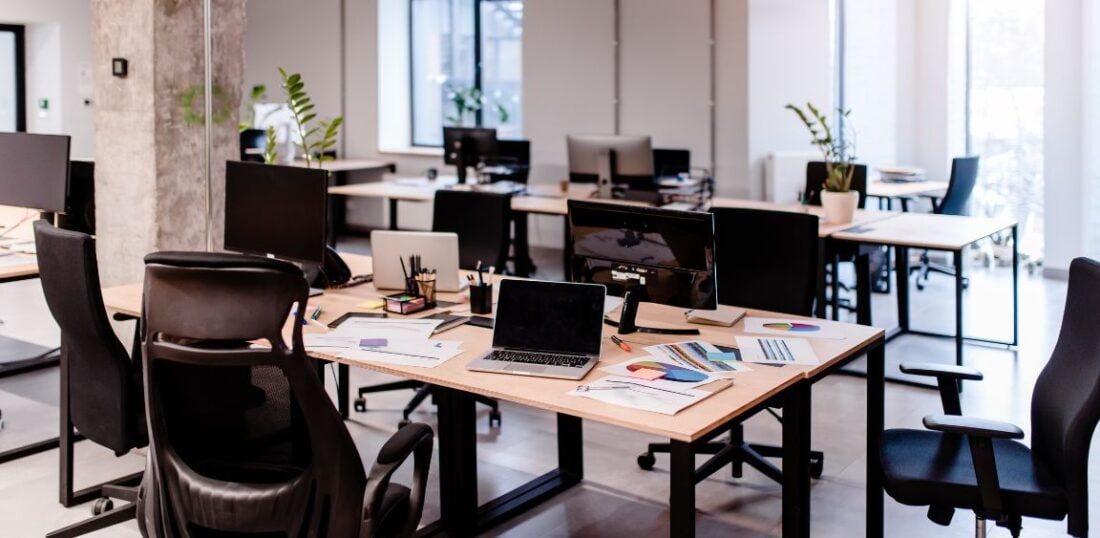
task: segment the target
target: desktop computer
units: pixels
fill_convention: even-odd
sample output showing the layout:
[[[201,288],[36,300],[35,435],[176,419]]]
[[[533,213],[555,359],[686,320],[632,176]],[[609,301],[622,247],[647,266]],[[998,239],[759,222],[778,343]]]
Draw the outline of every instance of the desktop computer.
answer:
[[[228,161],[226,167],[224,245],[227,250],[263,256],[271,256],[301,264],[314,287],[323,287],[344,284],[351,279],[350,270],[326,241],[327,226],[328,174],[327,170],[246,162]]]
[[[632,198],[638,196],[639,200],[655,203],[658,198],[653,166],[653,154],[650,137],[629,135],[566,135],[567,153],[570,182],[597,183],[600,198],[612,198],[615,194],[612,189],[617,186],[619,197]]]
[[[635,319],[639,303],[648,302],[693,309],[714,309],[718,308],[715,272],[715,241],[713,216],[709,213],[673,210],[574,200],[568,200],[568,214],[570,233],[570,279],[574,282],[602,284],[607,288],[608,294],[623,296],[624,302],[618,326],[621,335],[637,331],[670,334],[699,334],[695,329],[660,329],[637,327]]]
[[[466,169],[497,155],[497,134],[495,129],[475,127],[443,127],[444,149],[444,164],[455,165],[459,184],[466,183]]]
[[[70,168],[70,137],[63,135],[49,135],[22,133],[0,133],[0,204],[39,210],[45,212],[62,213],[66,211]]]

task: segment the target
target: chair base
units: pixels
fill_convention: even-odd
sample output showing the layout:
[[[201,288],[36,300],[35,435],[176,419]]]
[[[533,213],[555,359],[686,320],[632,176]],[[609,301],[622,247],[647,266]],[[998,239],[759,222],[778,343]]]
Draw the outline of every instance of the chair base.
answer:
[[[365,394],[385,392],[397,390],[411,389],[416,391],[413,397],[406,405],[403,410],[403,417],[399,424],[399,428],[411,423],[410,416],[423,402],[428,396],[432,395],[432,386],[418,381],[407,380],[363,387],[358,388],[358,396],[354,401],[354,408],[356,412],[362,413],[367,411]],[[489,422],[489,427],[500,427],[502,416],[499,409],[499,401],[485,396],[475,395],[476,402],[490,407]]]
[[[696,482],[703,480],[727,464],[731,465],[732,477],[739,478],[743,477],[743,465],[749,465],[775,482],[782,483],[783,477],[782,470],[770,462],[767,458],[782,458],[782,447],[742,442],[736,444],[732,435],[728,442],[713,442],[702,445],[696,449],[695,454],[711,454],[715,456],[696,469]],[[648,445],[647,451],[637,457],[637,463],[642,469],[651,470],[655,464],[655,453],[669,453],[671,446],[667,443],[653,443]],[[810,451],[810,476],[817,480],[822,477],[824,454],[820,451]]]
[[[47,538],[72,538],[92,533],[117,524],[136,519],[136,502],[139,488],[114,485],[103,485],[102,490],[103,497],[96,500],[92,508],[93,517],[46,534]],[[120,507],[114,508],[112,499],[129,501]]]

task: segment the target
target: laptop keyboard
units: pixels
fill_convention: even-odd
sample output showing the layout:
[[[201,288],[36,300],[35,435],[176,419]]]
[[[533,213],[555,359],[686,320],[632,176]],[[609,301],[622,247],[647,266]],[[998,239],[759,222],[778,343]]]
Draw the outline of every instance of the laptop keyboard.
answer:
[[[534,352],[504,351],[497,350],[490,353],[487,359],[491,360],[522,363],[536,364],[550,366],[557,366],[577,368],[581,368],[588,364],[589,358],[585,356],[576,356]]]

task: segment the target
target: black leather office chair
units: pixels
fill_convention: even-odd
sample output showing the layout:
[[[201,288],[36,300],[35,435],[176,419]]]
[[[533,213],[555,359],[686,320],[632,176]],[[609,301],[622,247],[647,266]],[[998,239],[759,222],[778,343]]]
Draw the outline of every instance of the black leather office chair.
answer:
[[[1068,515],[1067,533],[1080,537],[1088,534],[1088,463],[1090,442],[1100,415],[1100,335],[1096,322],[1096,305],[1100,304],[1100,263],[1080,257],[1071,263],[1067,298],[1058,341],[1033,390],[1031,406],[1031,448],[1015,440],[1024,438],[1023,430],[1012,424],[961,416],[958,381],[982,379],[981,373],[971,368],[931,364],[902,365],[902,372],[937,377],[945,414],[924,417],[925,430],[895,429],[884,431],[879,454],[886,492],[900,503],[916,506],[929,506],[928,518],[942,525],[949,524],[955,509],[973,510],[978,518],[977,533],[982,537],[987,519],[1010,529],[1014,537],[1019,535],[1022,517],[1059,520]]]
[[[240,160],[248,162],[263,162],[263,158],[262,154],[266,147],[266,131],[259,129],[245,129],[239,133],[240,155]]]
[[[301,328],[309,287],[299,268],[277,260],[228,254],[162,252],[147,255],[143,312],[143,356],[151,451],[138,502],[139,526],[144,536],[412,536],[421,516],[433,442],[432,430],[424,424],[409,424],[384,444],[369,474],[365,473],[358,451],[319,379],[320,362],[314,365],[304,352]],[[390,482],[393,472],[412,455],[414,464],[412,489]],[[294,305],[290,342],[285,342],[283,331]],[[261,342],[263,347],[249,347],[251,341]]]
[[[122,456],[147,444],[139,356],[132,360],[110,325],[102,299],[94,239],[87,234],[56,228],[46,221],[41,220],[34,223],[37,257],[43,291],[48,307],[61,332],[60,397],[59,501],[67,507],[102,497],[93,508],[94,517],[51,533],[50,537],[70,537],[89,533],[134,518],[133,503],[114,510],[109,498],[135,501],[140,473],[78,491],[73,488],[75,428],[81,436]]]
[[[690,173],[691,166],[690,155],[690,150],[680,149],[669,149],[655,148],[652,150],[654,163],[653,168],[654,172],[657,177],[661,177],[676,176],[682,173]]]
[[[716,242],[716,273],[719,303],[747,308],[772,311],[812,317],[818,279],[818,217],[809,214],[738,208],[713,208]],[[744,442],[743,426],[739,423],[732,428],[728,441],[706,443],[698,452],[716,456],[696,470],[698,481],[728,464],[732,464],[733,477],[741,477],[743,464],[748,464],[775,481],[782,482],[782,471],[766,459],[782,457],[782,448]],[[638,458],[638,465],[644,469],[651,469],[655,462],[654,453],[670,451],[668,443],[653,443]],[[811,477],[821,478],[824,454],[814,450],[811,454]],[[766,410],[778,418],[770,408]],[[756,233],[765,229],[768,233]]]
[[[933,199],[933,214],[969,216],[969,202],[977,180],[979,165],[979,156],[970,156],[968,157],[958,157],[953,159],[948,188],[943,197],[938,203]],[[915,283],[919,290],[924,290],[930,272],[934,272],[954,276],[957,272],[955,267],[931,262],[927,250],[920,255],[920,264],[909,269],[911,273],[919,273]],[[964,286],[969,281],[964,278]]]

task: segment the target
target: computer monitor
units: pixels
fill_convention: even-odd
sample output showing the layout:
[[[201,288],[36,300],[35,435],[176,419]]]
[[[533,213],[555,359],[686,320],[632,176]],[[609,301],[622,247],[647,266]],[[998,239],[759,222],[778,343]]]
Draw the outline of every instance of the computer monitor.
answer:
[[[715,309],[718,305],[715,272],[715,241],[713,216],[708,213],[672,210],[577,200],[568,200],[568,213],[570,232],[570,275],[572,281],[606,285],[609,295],[620,295],[625,298],[618,329],[624,334],[638,330],[679,334],[694,334],[695,330],[637,329],[634,319],[639,302],[649,302],[685,308]]]
[[[570,182],[597,183],[600,187],[600,197],[611,198],[611,185],[626,185],[632,189],[644,189],[651,190],[655,187],[653,164],[653,156],[650,137],[630,135],[566,135]]]
[[[465,183],[467,167],[476,165],[480,162],[497,155],[497,134],[495,129],[474,127],[443,127],[444,149],[444,163],[456,166],[459,183]]]
[[[326,241],[328,172],[321,169],[231,161],[226,164],[224,245],[227,250],[258,255],[272,255],[279,259],[321,266],[325,261]]]
[[[65,135],[49,135],[22,133],[0,133],[0,204],[59,213],[66,211],[69,175],[70,137]]]

